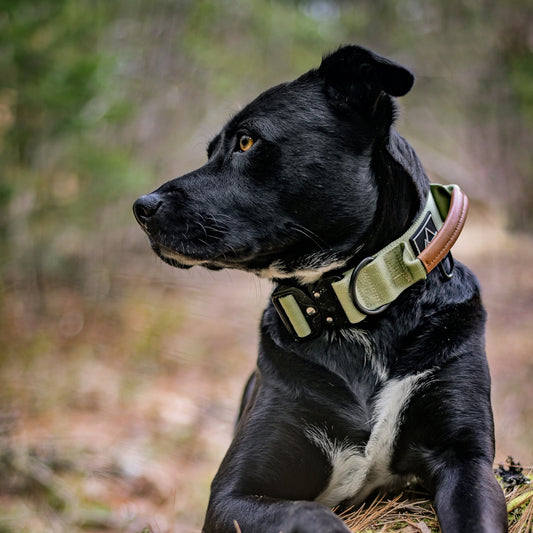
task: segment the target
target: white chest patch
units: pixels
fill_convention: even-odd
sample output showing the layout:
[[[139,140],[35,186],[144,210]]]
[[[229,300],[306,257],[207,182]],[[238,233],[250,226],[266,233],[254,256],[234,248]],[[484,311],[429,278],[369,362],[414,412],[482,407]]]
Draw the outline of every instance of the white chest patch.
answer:
[[[371,435],[365,446],[359,447],[346,441],[340,442],[331,440],[324,429],[315,426],[307,428],[306,435],[325,453],[332,465],[332,472],[327,487],[315,500],[320,503],[332,507],[347,499],[354,504],[360,503],[375,489],[396,484],[400,480],[390,472],[389,466],[404,407],[412,394],[428,371],[414,376],[389,381],[380,392],[374,407]]]

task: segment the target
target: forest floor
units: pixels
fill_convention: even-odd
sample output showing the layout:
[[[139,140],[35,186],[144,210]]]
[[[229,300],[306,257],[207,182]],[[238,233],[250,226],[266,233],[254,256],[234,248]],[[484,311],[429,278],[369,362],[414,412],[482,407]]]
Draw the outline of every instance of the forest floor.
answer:
[[[187,533],[200,531],[211,480],[229,443],[242,386],[254,366],[259,318],[270,291],[269,283],[239,272],[176,271],[151,257],[147,246],[136,260],[129,256],[119,274],[112,276],[105,291],[68,288],[59,284],[41,287],[39,294],[8,287],[0,295],[0,337],[2,345],[0,376],[0,532],[136,532],[149,525],[153,532]],[[533,238],[504,232],[502,221],[479,207],[472,212],[454,255],[473,268],[481,282],[488,312],[487,349],[493,380],[493,402],[496,422],[497,462],[503,462],[509,454],[525,465],[533,463],[533,275]]]

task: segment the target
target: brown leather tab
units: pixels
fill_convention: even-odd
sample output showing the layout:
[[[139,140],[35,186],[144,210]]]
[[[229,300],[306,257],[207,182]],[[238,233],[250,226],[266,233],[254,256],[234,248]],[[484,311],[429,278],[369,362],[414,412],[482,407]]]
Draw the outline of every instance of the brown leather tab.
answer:
[[[459,188],[455,188],[452,193],[449,210],[443,225],[429,244],[418,256],[428,273],[436,267],[446,256],[456,241],[462,230],[465,222],[468,209],[468,198],[464,192]]]

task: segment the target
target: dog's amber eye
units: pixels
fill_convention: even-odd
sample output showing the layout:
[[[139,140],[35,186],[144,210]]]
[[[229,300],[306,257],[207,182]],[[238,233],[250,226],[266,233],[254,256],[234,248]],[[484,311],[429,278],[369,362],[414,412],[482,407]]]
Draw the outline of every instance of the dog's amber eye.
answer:
[[[242,152],[246,152],[247,151],[251,148],[254,143],[254,140],[248,135],[242,135],[239,140],[239,147]]]

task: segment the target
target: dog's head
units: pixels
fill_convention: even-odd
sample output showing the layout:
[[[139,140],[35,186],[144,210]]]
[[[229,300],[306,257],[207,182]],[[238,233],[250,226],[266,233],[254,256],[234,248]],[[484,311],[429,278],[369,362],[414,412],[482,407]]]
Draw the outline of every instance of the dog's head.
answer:
[[[293,277],[312,282],[325,271],[341,267],[358,251],[376,241],[378,211],[386,208],[375,159],[388,168],[394,163],[383,162],[382,146],[387,145],[394,116],[394,106],[391,96],[402,96],[410,90],[414,81],[413,75],[403,67],[360,47],[347,46],[324,58],[319,68],[308,72],[296,80],[267,90],[232,118],[208,145],[208,162],[199,169],[166,183],[152,193],[137,200],[134,205],[134,212],[138,222],[148,235],[153,249],[161,259],[176,267],[238,268],[276,279]]]

